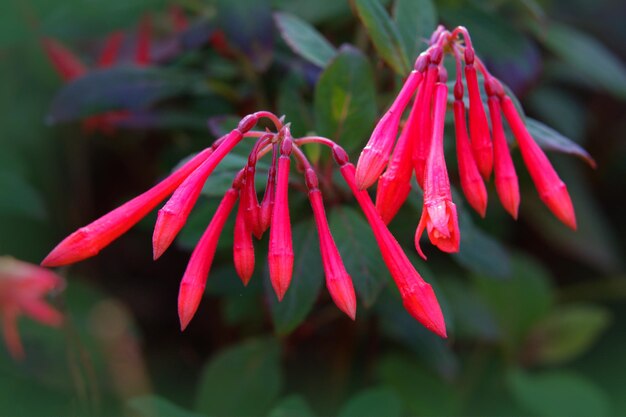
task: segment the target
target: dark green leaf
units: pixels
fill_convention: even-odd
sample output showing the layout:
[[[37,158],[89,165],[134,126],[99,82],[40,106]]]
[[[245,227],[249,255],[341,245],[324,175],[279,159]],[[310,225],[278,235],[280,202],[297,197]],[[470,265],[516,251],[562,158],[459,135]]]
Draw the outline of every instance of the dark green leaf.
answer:
[[[556,371],[531,374],[521,370],[514,370],[509,372],[507,380],[509,388],[517,401],[533,415],[544,416],[595,416],[600,417],[610,415],[610,405],[606,394],[590,381],[572,372]]]
[[[592,168],[596,168],[596,162],[587,151],[578,144],[542,123],[532,118],[526,117],[526,125],[529,131],[538,144],[544,149],[550,151],[554,151],[577,156],[587,162]]]
[[[383,387],[379,388],[372,388],[364,390],[351,397],[341,409],[338,415],[340,417],[378,417],[382,416],[391,417],[399,417],[402,412],[402,405],[398,397],[393,390]]]
[[[431,34],[435,30],[437,23],[437,12],[432,0],[395,0],[393,15],[403,42],[407,55],[412,62],[416,59],[420,52],[425,49],[428,40]]]
[[[263,339],[246,342],[229,348],[213,357],[203,370],[200,380],[196,401],[196,411],[206,415],[218,415],[239,416],[262,415],[266,414],[278,396],[282,386],[282,376],[279,364],[279,345],[272,339]]]
[[[288,121],[292,123],[291,127],[291,131],[294,137],[304,136],[308,132],[313,129],[313,115],[312,106],[309,101],[304,98],[303,92],[310,89],[305,80],[291,72],[282,82],[280,86],[277,102],[278,114],[287,115]],[[305,152],[310,148],[307,145]],[[315,164],[315,161],[310,161]]]
[[[553,303],[553,296],[549,276],[542,266],[532,259],[518,255],[512,258],[512,273],[510,279],[498,280],[490,279],[486,277],[477,277],[476,282],[478,291],[493,310],[494,315],[497,319],[503,331],[507,341],[512,347],[516,347],[526,335],[530,328],[547,315]]]
[[[534,327],[527,343],[527,353],[523,356],[531,358],[534,363],[545,364],[557,364],[571,360],[588,350],[608,326],[610,319],[610,314],[606,309],[594,306],[574,305],[559,308]]]
[[[164,398],[154,395],[148,395],[140,397],[136,397],[129,400],[128,405],[139,415],[145,417],[200,417],[201,415],[185,409],[175,404]]]
[[[110,69],[96,70],[72,82],[61,89],[52,102],[48,117],[50,123],[68,122],[82,117],[113,110],[137,110],[145,108],[164,99],[182,95],[208,91],[201,78],[197,75],[159,68],[116,67]]]
[[[496,318],[486,305],[480,299],[472,288],[461,280],[454,279],[453,277],[443,277],[439,281],[448,300],[449,309],[453,313],[455,321],[455,337],[460,338],[477,339],[491,341],[497,340],[500,336],[500,330]]]
[[[511,272],[511,261],[509,252],[496,240],[484,232],[472,222],[471,215],[458,203],[459,224],[461,240],[459,252],[451,255],[460,264],[476,274],[480,274],[486,277],[503,278],[510,276]]]
[[[356,0],[355,3],[359,18],[365,27],[377,51],[395,72],[402,76],[406,76],[409,71],[409,63],[400,35],[398,28],[382,5],[379,0]]]
[[[294,15],[282,12],[274,13],[274,18],[278,28],[284,40],[291,48],[296,53],[307,60],[320,67],[325,67],[337,52],[333,46],[310,24]]]
[[[290,286],[281,302],[277,300],[269,281],[269,277],[266,277],[267,295],[271,301],[271,311],[276,333],[281,334],[287,334],[297,327],[307,316],[316,301],[323,282],[323,272],[316,229],[312,220],[298,224],[293,229],[294,257],[294,265],[293,276]]]
[[[339,207],[333,209],[330,214],[329,221],[331,231],[347,270],[351,276],[356,290],[366,307],[373,305],[380,292],[388,280],[389,274],[380,254],[378,246],[369,225],[360,213],[350,207]]]
[[[269,417],[312,417],[315,415],[304,398],[299,395],[292,395],[281,400],[269,413]]]
[[[318,133],[332,139],[343,146],[348,151],[356,149],[368,138],[374,123],[377,111],[373,77],[371,67],[364,55],[358,50],[344,45],[340,50],[339,54],[334,58],[321,75],[316,86],[314,102]]]
[[[622,98],[626,98],[626,69],[620,59],[594,38],[563,24],[552,23],[546,26],[541,26],[534,24],[529,25],[539,40],[554,53],[569,64],[572,71],[579,72],[598,86],[613,94]]]

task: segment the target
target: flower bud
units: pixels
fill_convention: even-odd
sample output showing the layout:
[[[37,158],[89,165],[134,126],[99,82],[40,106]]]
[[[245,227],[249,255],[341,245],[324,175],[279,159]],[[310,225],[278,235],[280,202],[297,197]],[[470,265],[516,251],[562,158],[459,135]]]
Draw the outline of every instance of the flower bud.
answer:
[[[500,103],[496,95],[491,95],[488,99],[488,103],[491,121],[493,136],[494,162],[494,174],[496,190],[500,200],[506,211],[515,219],[517,218],[520,201],[520,197],[518,179],[509,150],[504,130],[502,125]]]
[[[365,189],[371,186],[378,178],[381,175],[387,164],[396,139],[398,129],[401,117],[404,110],[421,81],[422,77],[421,73],[416,71],[412,71],[405,83],[402,89],[389,109],[377,124],[368,142],[359,157],[356,170],[356,177],[357,183],[360,189]]]
[[[470,103],[469,108],[469,124],[471,143],[475,161],[482,176],[486,181],[490,177],[493,165],[493,152],[488,123],[483,105],[478,83],[475,65],[469,64],[465,66],[465,73]]]
[[[211,265],[214,257],[220,235],[227,219],[234,206],[237,199],[238,192],[231,188],[225,194],[214,216],[206,230],[203,234],[193,252],[180,285],[178,303],[178,308],[181,330],[185,329],[195,314],[203,295]]]
[[[270,277],[271,282],[279,301],[283,298],[290,284],[292,278],[294,257],[288,201],[288,184],[290,165],[290,160],[289,153],[291,150],[291,146],[282,146],[280,150],[286,152],[281,154],[278,163],[278,172],[276,188],[276,194],[272,217],[272,222],[270,228],[270,236],[268,258]],[[284,141],[290,141],[288,138]]]
[[[153,258],[157,260],[170,245],[185,223],[202,190],[204,184],[215,168],[221,161],[239,142],[243,137],[240,131],[235,129],[228,134],[226,138],[204,162],[190,175],[185,179],[165,205],[159,212],[153,235]]]
[[[503,96],[500,100],[502,110],[518,143],[524,161],[541,199],[555,215],[564,224],[575,230],[577,226],[575,214],[572,202],[566,187],[556,172],[545,154],[534,140],[526,128],[513,103],[509,97]]]

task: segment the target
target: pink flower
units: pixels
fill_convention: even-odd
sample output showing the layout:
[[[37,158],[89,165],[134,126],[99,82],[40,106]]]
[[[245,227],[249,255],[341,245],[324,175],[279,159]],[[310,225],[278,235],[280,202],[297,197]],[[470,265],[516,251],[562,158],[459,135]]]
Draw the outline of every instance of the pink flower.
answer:
[[[418,92],[416,100],[417,102],[417,131],[413,138],[414,143],[412,156],[417,182],[423,189],[424,183],[424,176],[425,164],[430,147],[430,143],[432,132],[431,103],[434,92],[434,88],[439,76],[439,64],[441,60],[442,54],[441,48],[433,48],[430,54],[430,62],[425,81]]]
[[[361,207],[372,229],[380,249],[384,261],[400,292],[405,307],[411,315],[428,329],[442,337],[447,337],[444,318],[432,287],[422,279],[378,214],[375,207],[366,191],[358,189],[355,178],[355,167],[349,163],[347,155],[342,148],[335,146],[333,150],[334,158],[340,166],[341,173]]]
[[[159,210],[153,236],[153,256],[155,260],[159,258],[171,244],[178,233],[184,225],[203,188],[204,184],[215,168],[221,161],[243,138],[243,132],[238,129],[234,129],[227,135],[219,140],[219,144],[210,156],[183,181],[163,208]]]
[[[575,230],[577,228],[574,208],[566,186],[556,172],[545,154],[533,139],[526,128],[513,103],[509,97],[502,95],[500,99],[502,110],[518,143],[524,161],[541,199],[555,215],[559,219],[566,225]]]
[[[413,142],[419,129],[418,120],[420,113],[419,99],[417,97],[412,107],[409,118],[404,127],[396,145],[386,171],[379,179],[377,188],[376,201],[376,207],[384,222],[388,224],[395,216],[400,208],[404,203],[410,192],[411,188],[410,182],[413,169],[412,157],[413,149]]]
[[[459,79],[454,88],[455,100],[454,105],[454,118],[456,137],[456,149],[461,187],[468,202],[482,217],[485,217],[487,206],[487,193],[486,188],[471,151],[466,124],[465,106],[462,99],[463,95],[463,86]]]
[[[469,122],[471,142],[475,160],[482,175],[485,180],[489,179],[492,170],[493,162],[493,153],[488,124],[485,112],[480,94],[476,71],[474,64],[474,52],[468,47],[465,52],[465,73],[470,102],[469,111]]]
[[[510,213],[513,218],[517,219],[518,212],[520,201],[518,179],[509,150],[506,138],[502,124],[500,102],[496,92],[496,85],[497,81],[495,79],[486,81],[485,85],[489,96],[488,103],[492,126],[493,136],[494,166],[494,171],[496,190],[502,204],[506,211]]]
[[[25,355],[17,328],[17,320],[20,315],[25,315],[46,325],[56,327],[62,323],[63,315],[45,302],[44,297],[51,292],[61,290],[64,285],[63,279],[51,272],[43,268],[5,256],[0,258],[0,314],[5,342],[11,355],[15,359],[22,359]]]
[[[449,253],[458,251],[460,239],[456,206],[452,201],[449,181],[443,151],[443,134],[448,90],[446,84],[441,82],[436,84],[434,104],[433,129],[429,155],[426,165],[424,181],[424,206],[415,237],[415,245],[418,252],[424,259],[425,257],[420,247],[419,241],[424,230],[426,227],[430,241],[441,250]]]
[[[275,201],[273,209],[269,244],[268,259],[270,278],[273,287],[279,301],[282,300],[290,284],[292,278],[294,257],[288,201],[288,187],[290,164],[290,159],[292,143],[290,137],[285,137],[281,146],[280,155],[278,162],[278,170]]]
[[[108,35],[105,41],[105,43],[97,63],[97,68],[107,68],[112,66],[117,61],[124,37],[124,33],[120,31],[116,31]]]
[[[312,169],[307,169],[305,176],[306,181],[309,192],[309,200],[311,204],[317,228],[320,244],[320,250],[322,258],[322,262],[326,278],[326,285],[331,296],[337,307],[345,313],[353,320],[355,320],[356,312],[356,298],[352,280],[345,267],[330,231],[323,204],[321,192],[318,187],[318,182],[317,177]]]
[[[248,227],[245,217],[245,208],[241,199],[242,192],[240,195],[240,200],[234,228],[233,255],[235,268],[244,285],[247,285],[254,271],[255,260],[254,248],[252,238],[252,233]]]
[[[418,86],[421,81],[422,76],[420,72],[413,70],[407,79],[402,89],[387,112],[383,116],[377,124],[368,142],[360,155],[357,165],[356,177],[357,183],[360,189],[366,189],[374,183],[382,173],[387,164],[395,142],[400,121],[403,112]]]
[[[234,188],[230,188],[225,194],[214,216],[206,230],[200,239],[192,254],[183,277],[181,281],[178,300],[178,308],[181,330],[185,329],[195,314],[202,297],[219,238],[225,223],[236,202],[239,192]]]
[[[137,33],[137,46],[135,56],[135,63],[140,66],[148,66],[151,61],[150,53],[152,33],[152,20],[150,15],[146,14],[141,18]]]

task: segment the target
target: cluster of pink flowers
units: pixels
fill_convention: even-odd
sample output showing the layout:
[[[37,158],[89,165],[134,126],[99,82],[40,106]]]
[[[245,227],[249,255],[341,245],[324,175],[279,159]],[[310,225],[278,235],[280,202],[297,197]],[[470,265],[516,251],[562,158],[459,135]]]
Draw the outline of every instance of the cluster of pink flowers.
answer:
[[[542,199],[557,217],[574,229],[576,225],[572,204],[566,189],[543,152],[531,137],[511,100],[475,54],[467,31],[462,26],[450,32],[441,26],[433,35],[430,47],[420,56],[397,98],[378,123],[355,168],[342,148],[330,139],[317,136],[293,138],[288,124],[270,112],[262,111],[244,117],[235,129],[217,140],[151,189],[68,236],[43,260],[42,265],[52,267],[70,264],[93,256],[132,227],[171,194],[166,204],[159,210],[153,236],[153,257],[158,259],[171,244],[184,225],[207,179],[228,153],[246,137],[256,140],[246,164],[236,176],[192,254],[180,285],[178,306],[181,329],[186,328],[199,306],[220,236],[229,215],[239,200],[234,230],[233,260],[237,273],[246,286],[255,268],[254,238],[260,239],[269,228],[268,260],[270,280],[278,300],[282,300],[291,283],[294,258],[288,200],[288,187],[292,156],[303,175],[318,232],[322,261],[328,290],[337,307],[354,320],[356,313],[356,299],[352,280],[345,267],[330,231],[315,170],[300,147],[313,143],[329,147],[342,175],[363,211],[372,229],[383,258],[399,290],[405,307],[412,316],[436,334],[446,338],[445,322],[434,292],[415,269],[387,227],[410,192],[413,171],[424,192],[424,207],[415,238],[417,250],[423,256],[418,241],[426,228],[430,241],[445,252],[458,252],[460,239],[456,207],[453,202],[443,149],[443,134],[448,95],[443,59],[445,52],[453,55],[457,64],[454,109],[458,158],[461,186],[472,207],[484,217],[487,203],[485,182],[494,170],[496,190],[505,209],[516,218],[519,204],[519,190],[501,119],[503,113],[517,140],[524,160]],[[263,199],[259,201],[255,186],[257,160],[271,152],[272,157]],[[479,91],[477,69],[483,74],[491,122],[491,133]],[[469,94],[469,136],[466,129],[463,72]],[[414,95],[415,97],[407,122],[396,141],[402,115]],[[273,123],[273,130],[253,130],[260,118]],[[378,181],[375,205],[365,189]]]
[[[373,230],[384,260],[399,289],[405,306],[412,315],[429,329],[442,336],[446,335],[444,319],[432,288],[422,279],[380,217],[368,193],[357,188],[354,168],[344,150],[330,139],[314,136],[293,139],[288,125],[270,112],[257,112],[243,118],[236,129],[216,140],[212,146],[203,150],[156,186],[67,237],[43,260],[42,265],[52,267],[70,264],[93,256],[133,226],[168,196],[172,194],[166,204],[159,210],[153,236],[153,257],[158,259],[170,245],[184,225],[201,192],[205,182],[223,158],[244,138],[257,138],[245,165],[233,180],[231,188],[226,192],[211,221],[192,254],[180,285],[178,308],[182,330],[186,327],[196,312],[203,294],[219,238],[225,223],[235,204],[239,201],[234,230],[233,260],[238,274],[244,285],[251,279],[255,265],[253,236],[259,239],[269,229],[268,263],[270,279],[278,300],[282,300],[291,283],[294,257],[288,202],[288,191],[291,157],[294,156],[304,177],[319,236],[320,248],[327,287],[332,298],[338,307],[354,320],[356,313],[356,299],[352,280],[346,269],[330,232],[315,170],[301,149],[304,144],[317,143],[330,147],[343,176],[362,208]],[[263,198],[259,201],[255,187],[256,162],[271,151],[272,161]],[[252,130],[260,118],[267,118],[274,124],[275,132]]]
[[[63,289],[64,281],[58,276],[52,272],[43,268],[8,257],[0,257],[0,316],[5,342],[11,355],[16,359],[24,358],[24,351],[17,328],[17,320],[20,315],[25,315],[46,325],[58,327],[62,322],[64,316],[45,302],[44,298],[47,294]]]
[[[457,212],[451,193],[443,146],[443,136],[448,97],[447,74],[443,64],[444,54],[452,54],[456,62],[456,81],[454,87],[454,119],[456,134],[456,149],[461,187],[469,203],[481,216],[485,216],[487,205],[487,194],[485,183],[493,172],[497,194],[505,210],[517,219],[520,198],[517,175],[510,154],[502,122],[503,113],[516,139],[523,159],[542,200],[560,221],[576,230],[575,214],[568,191],[544,153],[530,135],[514,104],[501,85],[475,54],[468,31],[461,26],[451,32],[441,26],[433,33],[429,48],[419,56],[401,91],[389,109],[378,123],[360,156],[356,170],[356,181],[359,189],[366,189],[378,181],[376,207],[385,224],[391,221],[410,193],[413,171],[424,194],[423,210],[415,236],[415,246],[420,255],[425,258],[420,246],[420,239],[425,229],[431,242],[441,250],[450,253],[458,251],[460,242]],[[483,75],[491,123],[491,131],[480,93],[477,70]],[[397,140],[401,118],[413,95],[415,97],[408,118]],[[469,97],[469,136],[467,129],[463,74]]]

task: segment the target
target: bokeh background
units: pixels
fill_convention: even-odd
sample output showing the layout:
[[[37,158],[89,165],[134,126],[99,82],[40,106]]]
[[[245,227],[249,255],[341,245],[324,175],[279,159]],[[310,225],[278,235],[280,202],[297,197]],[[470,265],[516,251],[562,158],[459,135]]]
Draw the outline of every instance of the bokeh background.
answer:
[[[38,264],[61,238],[153,185],[185,157],[209,145],[220,132],[236,127],[236,118],[262,108],[286,115],[297,135],[313,132],[329,135],[347,148],[355,161],[376,120],[398,90],[403,67],[415,57],[438,22],[469,27],[478,53],[519,98],[528,115],[555,130],[543,131],[547,142],[579,152],[568,140],[585,148],[597,162],[596,170],[574,155],[548,153],[571,191],[580,229],[574,233],[556,221],[540,202],[516,152],[523,203],[516,223],[499,207],[492,185],[487,219],[480,219],[459,199],[462,237],[460,253],[449,257],[425,243],[429,262],[418,261],[411,239],[421,211],[417,192],[390,226],[416,266],[438,291],[449,328],[449,340],[441,340],[421,327],[404,310],[364,218],[339,181],[326,187],[331,227],[360,295],[355,323],[334,307],[324,287],[315,233],[304,193],[291,192],[297,274],[284,302],[278,305],[268,286],[264,257],[267,237],[257,245],[257,271],[247,289],[242,286],[231,265],[232,221],[225,227],[202,306],[186,332],[179,332],[176,292],[188,258],[233,173],[245,160],[245,150],[236,151],[213,176],[174,248],[156,263],[151,260],[151,235],[154,213],[96,257],[57,271],[67,279],[67,290],[51,300],[67,317],[62,329],[50,329],[23,318],[19,324],[28,357],[17,362],[0,346],[0,415],[136,415],[140,416],[259,415],[286,416],[325,415],[626,415],[626,279],[624,268],[626,141],[625,3],[620,1],[506,1],[412,0],[378,1],[284,0],[180,0],[93,1],[5,0],[0,6],[0,253]],[[59,39],[92,69],[108,33],[120,30],[126,33],[119,60],[107,73],[89,74],[77,85],[65,84],[42,49],[42,37]],[[149,66],[132,68],[138,25],[149,14],[153,27]],[[85,128],[86,116],[123,108],[125,116],[102,129]],[[371,41],[386,30],[398,34],[403,49],[394,51]],[[342,116],[333,110],[349,97],[362,104]],[[330,165],[328,155],[314,148],[309,155],[323,169]],[[170,7],[178,6],[188,24],[177,28]],[[456,163],[448,163],[456,183]]]

